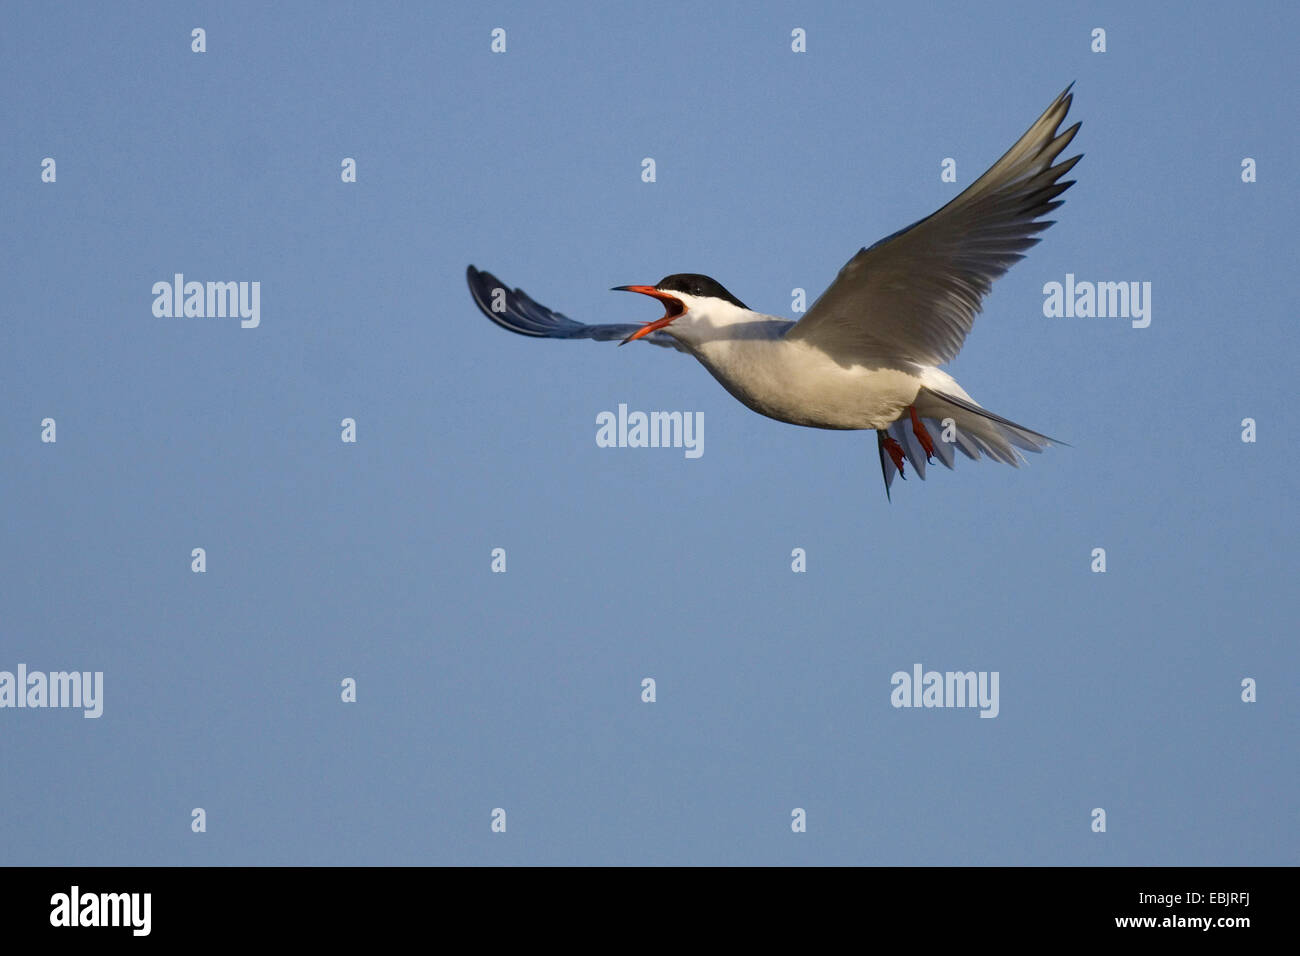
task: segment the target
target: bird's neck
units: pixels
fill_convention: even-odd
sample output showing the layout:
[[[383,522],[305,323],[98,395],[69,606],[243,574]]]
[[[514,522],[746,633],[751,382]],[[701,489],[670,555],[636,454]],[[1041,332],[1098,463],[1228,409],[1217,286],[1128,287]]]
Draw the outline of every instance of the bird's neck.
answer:
[[[703,306],[694,306],[685,314],[666,327],[666,331],[680,342],[695,351],[713,342],[752,339],[768,339],[779,337],[792,323],[786,320],[740,308],[724,301]]]

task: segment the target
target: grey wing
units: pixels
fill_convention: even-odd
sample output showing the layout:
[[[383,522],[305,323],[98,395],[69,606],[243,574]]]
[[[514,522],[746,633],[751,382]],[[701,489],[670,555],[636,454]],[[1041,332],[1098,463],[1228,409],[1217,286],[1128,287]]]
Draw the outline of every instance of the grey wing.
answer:
[[[511,289],[490,273],[481,271],[470,265],[467,270],[467,280],[473,299],[485,316],[501,327],[521,335],[561,339],[590,339],[600,341],[621,340],[643,327],[638,324],[582,324],[533,301],[522,289]],[[639,340],[660,346],[686,351],[672,336],[657,330]]]
[[[1057,134],[1073,100],[1067,87],[1007,153],[956,198],[931,215],[859,252],[845,265],[834,282],[787,335],[815,345],[844,365],[885,358],[925,365],[940,365],[956,357],[992,284],[1040,240],[1033,235],[1053,224],[1040,218],[1063,204],[1059,197],[1074,181],[1058,182],[1078,161],[1082,155],[1051,165],[1079,131],[1079,122]]]

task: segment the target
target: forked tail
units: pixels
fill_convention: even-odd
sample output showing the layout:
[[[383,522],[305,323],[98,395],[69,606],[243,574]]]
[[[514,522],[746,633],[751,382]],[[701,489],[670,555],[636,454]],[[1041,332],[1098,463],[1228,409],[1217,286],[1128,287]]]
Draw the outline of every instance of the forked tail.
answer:
[[[895,476],[903,472],[904,460],[910,461],[917,475],[924,479],[929,451],[948,469],[954,468],[955,449],[974,461],[983,456],[1017,467],[1025,458],[1021,451],[1038,452],[1053,444],[1064,444],[986,410],[971,399],[922,387],[908,415],[894,422],[886,429],[878,430],[878,444],[887,497]]]

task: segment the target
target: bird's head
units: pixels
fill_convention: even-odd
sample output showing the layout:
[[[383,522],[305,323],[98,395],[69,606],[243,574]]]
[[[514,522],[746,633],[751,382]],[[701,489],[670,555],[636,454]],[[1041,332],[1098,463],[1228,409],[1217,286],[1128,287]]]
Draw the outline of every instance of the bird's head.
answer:
[[[635,292],[658,299],[666,306],[665,316],[648,323],[619,343],[624,344],[669,326],[675,321],[689,314],[706,314],[720,306],[747,310],[745,306],[714,279],[700,274],[674,274],[666,277],[653,286],[635,285],[614,287],[613,291],[626,291]]]

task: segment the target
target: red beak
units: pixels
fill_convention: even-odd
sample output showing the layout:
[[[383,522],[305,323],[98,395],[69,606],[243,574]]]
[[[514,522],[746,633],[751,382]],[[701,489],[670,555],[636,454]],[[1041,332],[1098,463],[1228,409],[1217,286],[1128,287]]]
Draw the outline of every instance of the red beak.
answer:
[[[686,312],[685,304],[679,299],[670,294],[659,290],[651,286],[637,285],[614,287],[612,291],[627,291],[640,293],[658,299],[664,303],[666,308],[666,314],[658,320],[646,323],[638,330],[620,342],[620,346],[636,340],[665,327]]]

